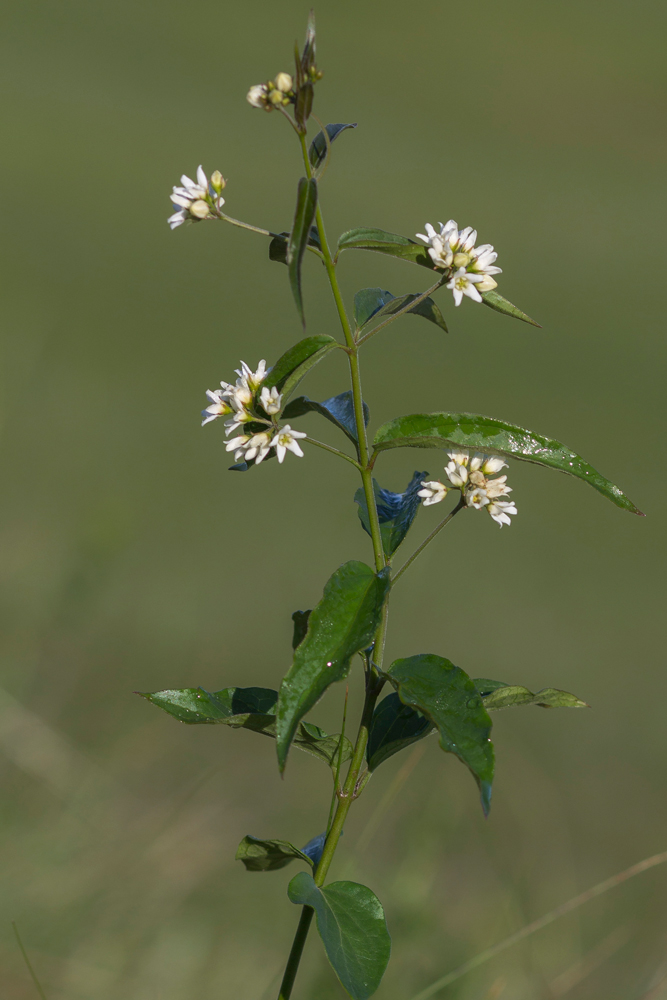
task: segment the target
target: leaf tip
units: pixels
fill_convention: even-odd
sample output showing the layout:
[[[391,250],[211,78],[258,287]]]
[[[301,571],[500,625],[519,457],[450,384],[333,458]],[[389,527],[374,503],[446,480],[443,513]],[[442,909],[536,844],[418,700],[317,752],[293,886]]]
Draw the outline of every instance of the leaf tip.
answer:
[[[492,782],[488,781],[480,781],[480,795],[482,808],[485,818],[488,818],[490,812],[492,792]]]

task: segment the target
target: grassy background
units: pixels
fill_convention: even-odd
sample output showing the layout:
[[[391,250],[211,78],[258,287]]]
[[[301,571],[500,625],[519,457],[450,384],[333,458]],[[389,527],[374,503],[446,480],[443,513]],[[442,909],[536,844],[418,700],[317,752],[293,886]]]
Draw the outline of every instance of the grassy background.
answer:
[[[262,238],[214,225],[168,231],[168,192],[183,171],[222,169],[230,214],[275,230],[289,226],[299,165],[298,147],[285,123],[245,104],[247,86],[290,67],[291,45],[304,31],[306,8],[298,3],[125,0],[24,0],[4,5],[2,17],[2,395],[0,772],[2,776],[0,943],[3,996],[16,1000],[34,996],[9,926],[16,919],[51,1000],[270,999],[298,916],[284,898],[290,870],[265,877],[246,874],[232,856],[244,833],[306,841],[324,826],[329,780],[319,762],[295,754],[281,783],[270,743],[248,733],[178,725],[131,693],[165,686],[275,685],[289,663],[290,612],[313,604],[336,564],[370,555],[352,503],[354,472],[318,452],[244,476],[228,474],[221,427],[198,428],[204,390],[229,377],[239,360],[274,359],[300,335],[284,269],[268,262]],[[498,772],[492,817],[485,823],[468,773],[432,741],[371,838],[366,824],[408,757],[384,764],[352,814],[332,875],[364,879],[386,904],[394,955],[377,1000],[406,1000],[433,979],[597,881],[667,846],[664,639],[659,608],[664,605],[664,325],[666,10],[657,0],[459,5],[447,0],[320,0],[318,113],[327,120],[360,122],[339,140],[321,193],[329,231],[370,224],[409,235],[451,215],[500,249],[501,291],[545,325],[539,331],[439,293],[452,333],[406,317],[369,345],[364,356],[365,390],[375,424],[398,413],[445,408],[488,412],[565,440],[627,491],[649,517],[633,519],[575,481],[524,465],[510,470],[520,513],[508,531],[479,515],[457,520],[395,593],[389,655],[439,651],[473,674],[572,690],[594,705],[593,712],[518,711],[495,716]],[[639,1000],[665,972],[667,871],[658,868],[563,920],[449,989],[460,1000],[572,997]],[[376,283],[399,293],[427,287],[419,269],[371,254],[348,254],[339,268],[346,294]],[[313,938],[294,997],[335,1000],[343,995]],[[335,333],[335,318],[320,267],[306,260],[306,303],[312,331]],[[382,459],[383,484],[400,489],[416,467],[439,475],[440,454],[403,452]],[[305,391],[317,399],[346,389],[345,367],[335,358],[315,371]],[[335,727],[343,692],[338,688],[313,718]],[[425,510],[412,533],[422,537],[440,514]]]

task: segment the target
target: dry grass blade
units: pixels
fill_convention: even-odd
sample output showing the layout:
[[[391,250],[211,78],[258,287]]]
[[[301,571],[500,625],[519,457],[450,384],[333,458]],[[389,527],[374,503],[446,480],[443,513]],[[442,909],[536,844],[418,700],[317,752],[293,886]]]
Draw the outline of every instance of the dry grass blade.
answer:
[[[615,929],[596,946],[589,951],[583,958],[553,980],[550,985],[550,990],[554,997],[561,997],[568,993],[614,955],[629,940],[631,933],[631,928],[626,924]]]
[[[667,851],[645,859],[566,902],[535,921],[527,925],[504,940],[484,951],[458,968],[447,974],[416,995],[410,1000],[426,1000],[457,980],[513,945],[521,941],[587,902],[603,894],[642,872],[667,862]]]

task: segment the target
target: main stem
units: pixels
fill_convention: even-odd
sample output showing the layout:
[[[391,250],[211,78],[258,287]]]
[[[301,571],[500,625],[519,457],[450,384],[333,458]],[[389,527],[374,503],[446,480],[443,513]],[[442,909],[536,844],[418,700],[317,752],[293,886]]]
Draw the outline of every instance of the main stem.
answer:
[[[356,429],[359,446],[359,465],[369,517],[376,573],[382,571],[386,565],[369,461],[370,457],[364,415],[358,349],[345,308],[337,279],[336,270],[328,244],[320,207],[318,202],[316,213],[316,222],[325,265],[345,339],[350,369]],[[337,806],[314,877],[317,887],[323,885],[334,856],[351,805],[354,800],[360,773],[364,763],[372,718],[376,703],[384,683],[378,674],[382,663],[388,616],[388,606],[385,602],[381,623],[375,636],[374,651],[374,663],[367,674],[364,707],[351,762],[343,789],[339,794]],[[278,1000],[289,1000],[313,917],[313,908],[304,905],[287,963]],[[305,135],[299,135],[307,176],[312,176]]]

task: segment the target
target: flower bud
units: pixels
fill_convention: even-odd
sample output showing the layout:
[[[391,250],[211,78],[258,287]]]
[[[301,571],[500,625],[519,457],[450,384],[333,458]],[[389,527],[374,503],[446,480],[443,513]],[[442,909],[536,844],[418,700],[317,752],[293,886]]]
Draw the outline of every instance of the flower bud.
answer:
[[[204,200],[196,200],[191,205],[189,211],[195,218],[202,219],[206,218],[209,214],[209,205]]]
[[[293,83],[291,75],[285,72],[280,72],[275,79],[275,85],[278,90],[285,94],[289,93],[293,88]]]
[[[219,194],[223,190],[226,185],[226,183],[219,170],[215,170],[211,176],[211,184],[214,190]]]
[[[492,290],[497,287],[497,282],[489,275],[484,275],[481,281],[476,284],[476,287],[479,292],[484,292]]]
[[[280,90],[276,89],[272,89],[268,95],[268,100],[274,105],[279,105],[283,103],[284,99],[284,94]]]
[[[466,268],[470,262],[471,258],[467,253],[460,252],[455,254],[453,258],[453,265],[457,268]]]

